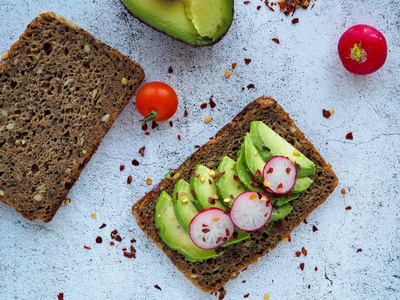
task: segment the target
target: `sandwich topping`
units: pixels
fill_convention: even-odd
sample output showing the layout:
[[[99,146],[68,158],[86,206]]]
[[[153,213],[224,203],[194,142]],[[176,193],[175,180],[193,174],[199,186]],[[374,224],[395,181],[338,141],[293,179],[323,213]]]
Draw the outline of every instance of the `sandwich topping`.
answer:
[[[201,261],[223,255],[225,247],[240,242],[249,237],[252,232],[286,217],[293,209],[290,202],[298,198],[301,192],[309,188],[313,181],[310,177],[315,174],[315,164],[264,123],[259,121],[252,121],[250,131],[246,135],[238,152],[236,161],[226,156],[222,158],[216,171],[212,170],[203,165],[197,165],[191,174],[190,182],[181,179],[176,183],[172,197],[167,192],[162,191],[157,201],[155,215],[155,223],[161,238],[167,246],[179,252],[189,261]]]

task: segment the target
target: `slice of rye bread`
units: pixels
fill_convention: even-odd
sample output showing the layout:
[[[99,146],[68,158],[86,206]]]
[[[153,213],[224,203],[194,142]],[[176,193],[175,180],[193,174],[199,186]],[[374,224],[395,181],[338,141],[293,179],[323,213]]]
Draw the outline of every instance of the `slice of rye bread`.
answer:
[[[292,119],[274,99],[266,97],[261,97],[248,105],[234,118],[232,122],[224,126],[217,134],[215,138],[201,147],[173,172],[172,176],[161,181],[160,189],[172,194],[175,183],[181,178],[188,181],[196,164],[203,164],[212,169],[216,169],[223,156],[227,155],[233,159],[237,159],[237,154],[245,135],[250,129],[250,123],[255,120],[263,121],[316,164],[316,174],[310,177],[315,181],[310,188],[300,194],[299,198],[291,202],[293,210],[286,218],[268,225],[257,231],[251,233],[251,237],[237,244],[231,245],[224,249],[225,253],[214,259],[209,259],[203,262],[190,262],[185,260],[184,256],[166,246],[159,237],[154,221],[155,209],[156,202],[160,192],[151,191],[134,205],[132,210],[139,226],[162,250],[185,276],[203,291],[208,292],[215,292],[229,280],[237,277],[240,271],[275,247],[283,238],[288,236],[293,229],[300,224],[303,219],[327,198],[337,185],[338,181],[330,165],[326,163],[312,144],[296,126]]]
[[[99,145],[101,139],[107,132],[116,118],[127,104],[144,78],[144,72],[139,65],[109,46],[97,40],[89,33],[76,25],[53,13],[45,12],[31,22],[18,41],[3,55],[0,64],[0,199],[7,204],[12,206],[26,218],[31,220],[40,219],[47,222],[52,219],[85,165]]]

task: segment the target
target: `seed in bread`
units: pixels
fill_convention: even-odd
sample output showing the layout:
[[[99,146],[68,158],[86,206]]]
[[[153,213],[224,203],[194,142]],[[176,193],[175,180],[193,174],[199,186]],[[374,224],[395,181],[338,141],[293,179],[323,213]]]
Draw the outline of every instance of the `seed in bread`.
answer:
[[[132,209],[138,224],[142,229],[162,250],[181,272],[191,281],[202,290],[206,292],[214,292],[226,284],[229,280],[238,276],[239,272],[275,247],[319,205],[324,202],[337,185],[338,181],[330,165],[326,163],[314,146],[308,141],[289,116],[277,102],[271,98],[265,97],[260,97],[245,108],[229,123],[218,132],[215,138],[201,147],[176,169],[170,177],[161,181],[159,191],[152,191],[137,202]],[[188,181],[194,168],[197,164],[202,164],[211,169],[216,169],[222,157],[229,156],[236,161],[238,151],[246,134],[250,129],[251,122],[256,120],[262,121],[316,164],[316,174],[309,177],[314,181],[309,188],[301,193],[299,197],[291,202],[293,209],[289,215],[281,220],[273,222],[258,230],[250,233],[250,237],[239,243],[224,248],[224,254],[216,258],[201,262],[192,262],[185,260],[184,256],[169,248],[163,243],[158,233],[154,220],[155,205],[161,190],[171,194],[176,183],[181,179]]]
[[[0,65],[0,200],[13,207],[29,220],[40,219],[46,222],[50,221],[64,200],[83,168],[99,145],[101,139],[107,132],[144,78],[144,72],[140,66],[107,45],[97,40],[88,32],[54,13],[46,12],[31,22],[20,38],[2,58]]]

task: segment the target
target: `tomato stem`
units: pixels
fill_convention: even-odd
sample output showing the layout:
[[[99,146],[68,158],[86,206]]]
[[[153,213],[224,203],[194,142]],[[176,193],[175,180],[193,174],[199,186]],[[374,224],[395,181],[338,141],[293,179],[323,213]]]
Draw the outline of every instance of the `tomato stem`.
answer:
[[[150,114],[144,118],[140,120],[141,122],[145,123],[149,121],[151,121],[157,117],[158,115],[157,111],[156,110],[152,110]]]

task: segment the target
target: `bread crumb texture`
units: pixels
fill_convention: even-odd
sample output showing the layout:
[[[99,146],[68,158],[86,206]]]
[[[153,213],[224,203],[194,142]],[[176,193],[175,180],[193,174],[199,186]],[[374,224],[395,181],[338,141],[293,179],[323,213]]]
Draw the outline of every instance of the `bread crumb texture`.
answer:
[[[29,220],[40,219],[46,222],[51,220],[85,165],[116,118],[129,101],[133,94],[144,78],[144,73],[141,67],[112,48],[97,40],[90,34],[72,23],[53,13],[43,13],[31,22],[22,36],[1,59],[0,67],[0,200],[14,207]],[[126,84],[121,84],[121,78],[126,78]]]

